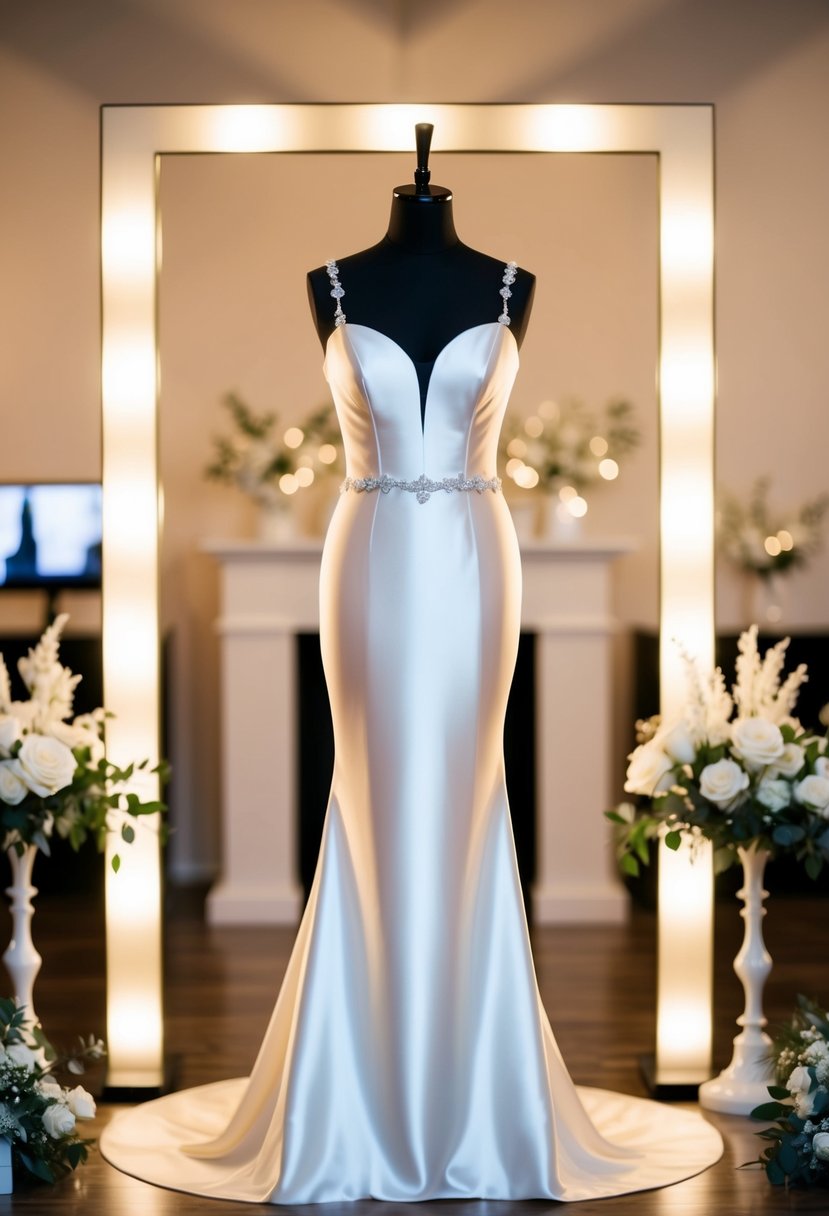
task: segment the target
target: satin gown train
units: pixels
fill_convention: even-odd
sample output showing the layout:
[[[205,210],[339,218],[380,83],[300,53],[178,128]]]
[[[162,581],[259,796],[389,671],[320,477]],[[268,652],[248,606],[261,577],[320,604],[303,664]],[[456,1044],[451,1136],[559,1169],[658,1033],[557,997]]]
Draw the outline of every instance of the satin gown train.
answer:
[[[320,583],[321,641],[335,733],[335,768],[316,876],[278,1000],[250,1077],[173,1094],[117,1116],[101,1136],[102,1154],[120,1169],[158,1184],[206,1195],[286,1205],[356,1199],[518,1198],[583,1199],[664,1185],[696,1173],[720,1157],[719,1133],[698,1116],[626,1096],[573,1087],[539,998],[517,871],[503,771],[503,723],[519,633],[521,570],[516,538],[506,504],[494,484],[499,429],[518,366],[517,346],[508,325],[494,320],[459,333],[438,355],[429,383],[423,425],[416,369],[406,352],[381,332],[350,321],[339,324],[328,341],[325,366],[345,441],[349,486],[341,495],[325,542]]]

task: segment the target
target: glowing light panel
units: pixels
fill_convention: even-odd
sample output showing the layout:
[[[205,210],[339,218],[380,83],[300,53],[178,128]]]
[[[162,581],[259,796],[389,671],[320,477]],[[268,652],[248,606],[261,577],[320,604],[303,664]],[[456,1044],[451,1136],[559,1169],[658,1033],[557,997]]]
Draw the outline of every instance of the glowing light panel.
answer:
[[[115,762],[158,756],[158,528],[160,513],[156,444],[158,364],[155,333],[157,261],[156,174],[159,154],[171,153],[410,151],[415,121],[436,124],[434,148],[447,151],[651,153],[660,157],[660,251],[661,667],[664,714],[669,715],[680,692],[674,676],[674,637],[705,662],[713,658],[713,139],[711,107],[628,105],[416,105],[104,106],[102,113],[102,375],[104,514],[103,577],[105,704],[116,713],[107,742]],[[157,841],[147,832],[138,846],[121,850],[125,868],[107,881],[110,1072],[156,1083],[162,1052],[159,855]],[[700,944],[708,938],[703,925],[711,894],[700,865],[664,890],[659,916],[677,934],[688,933],[682,992],[660,949],[660,1004],[657,1071],[679,1050],[685,1067],[707,1075],[705,1020],[710,1021],[710,958]],[[680,885],[685,893],[682,918],[671,902]],[[670,950],[678,956],[686,949],[673,938]],[[692,925],[685,915],[692,905],[697,911]],[[122,901],[131,892],[129,915]]]

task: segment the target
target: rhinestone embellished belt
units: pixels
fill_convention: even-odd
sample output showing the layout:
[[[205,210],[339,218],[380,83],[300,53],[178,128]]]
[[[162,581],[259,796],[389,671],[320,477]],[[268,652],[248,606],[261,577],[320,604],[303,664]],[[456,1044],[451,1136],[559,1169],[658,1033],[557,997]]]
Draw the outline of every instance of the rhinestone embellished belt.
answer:
[[[387,494],[392,488],[414,493],[419,504],[427,502],[432,494],[441,491],[448,493],[455,491],[475,491],[479,493],[490,490],[494,493],[501,489],[502,481],[497,477],[487,479],[479,475],[466,479],[461,473],[454,477],[446,477],[439,480],[430,479],[424,474],[415,480],[398,479],[385,474],[378,478],[371,477],[359,478],[346,477],[339,488],[341,493],[351,490],[358,492],[371,492],[378,490]]]

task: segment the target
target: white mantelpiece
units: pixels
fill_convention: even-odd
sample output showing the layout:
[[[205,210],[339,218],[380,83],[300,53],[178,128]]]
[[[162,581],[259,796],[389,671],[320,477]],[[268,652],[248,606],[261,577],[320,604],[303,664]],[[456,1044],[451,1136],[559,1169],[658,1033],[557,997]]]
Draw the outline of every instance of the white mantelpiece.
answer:
[[[217,627],[221,639],[222,723],[222,877],[208,896],[207,917],[214,924],[294,924],[301,910],[301,892],[297,876],[297,819],[295,634],[318,630],[319,542],[305,541],[282,545],[253,542],[214,541],[202,547],[217,560],[221,573],[221,614]],[[533,910],[536,923],[617,922],[625,917],[627,897],[616,877],[602,811],[611,802],[611,670],[613,633],[610,591],[612,561],[632,548],[627,542],[540,543],[522,546],[524,585],[521,628],[536,634],[537,875],[533,890]]]

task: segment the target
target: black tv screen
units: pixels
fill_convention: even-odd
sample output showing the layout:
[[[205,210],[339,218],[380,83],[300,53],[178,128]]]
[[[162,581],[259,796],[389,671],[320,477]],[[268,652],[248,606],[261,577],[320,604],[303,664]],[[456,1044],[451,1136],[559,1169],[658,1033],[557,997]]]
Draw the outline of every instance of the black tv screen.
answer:
[[[16,588],[59,587],[97,587],[101,578],[102,498],[100,484],[74,483],[63,484],[0,485],[0,587]]]

